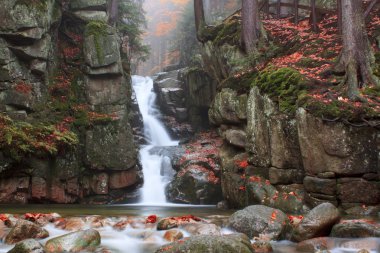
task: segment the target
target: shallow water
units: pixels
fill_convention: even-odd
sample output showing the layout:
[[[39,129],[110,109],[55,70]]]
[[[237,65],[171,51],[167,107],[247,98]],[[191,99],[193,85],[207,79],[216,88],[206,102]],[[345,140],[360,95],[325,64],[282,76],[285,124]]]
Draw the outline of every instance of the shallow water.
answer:
[[[108,206],[90,205],[0,205],[1,213],[23,214],[27,212],[32,212],[48,213],[55,212],[67,217],[78,216],[82,217],[86,216],[99,215],[107,217],[112,221],[125,217],[132,217],[137,220],[144,220],[148,216],[154,214],[161,217],[189,215],[189,214],[197,216],[222,226],[222,225],[234,211],[232,210],[220,210],[212,206],[200,206],[167,204],[166,206],[150,206],[139,204],[133,205],[106,205]],[[125,230],[119,231],[115,230],[110,226],[95,228],[101,233],[102,242],[101,246],[105,247],[115,253],[153,253],[159,247],[167,243],[163,238],[166,231],[157,231],[155,225],[150,226],[146,226],[141,223],[135,227],[127,226]],[[355,253],[360,249],[363,244],[363,240],[366,241],[365,245],[372,245],[372,247],[367,249],[372,253],[376,253],[380,252],[380,238],[368,238],[364,239],[334,239],[336,247],[329,252],[334,253]],[[296,244],[288,241],[282,241],[280,242],[273,242],[274,253],[299,253],[295,250]],[[51,224],[44,227],[50,232],[50,238],[65,234],[70,232],[56,228]],[[13,247],[0,243],[0,253],[4,253],[8,251]],[[233,233],[229,229],[223,228],[221,233],[226,234]],[[185,236],[191,236],[188,232],[181,230]],[[40,241],[43,245],[48,239],[45,239]],[[88,222],[87,229],[90,225]]]

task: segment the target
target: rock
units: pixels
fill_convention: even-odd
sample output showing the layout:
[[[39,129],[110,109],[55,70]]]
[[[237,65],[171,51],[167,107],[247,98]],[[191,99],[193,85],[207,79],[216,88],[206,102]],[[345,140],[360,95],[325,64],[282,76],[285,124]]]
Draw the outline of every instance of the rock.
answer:
[[[358,250],[356,251],[364,250],[372,252],[379,252],[380,246],[379,238],[364,238],[360,239],[351,239],[347,240],[347,239],[342,241],[339,246],[344,249],[346,248],[351,250],[349,251],[351,251],[354,249]]]
[[[347,238],[355,238],[376,237],[380,237],[380,224],[376,223],[372,224],[368,221],[362,220],[355,220],[351,221],[349,220],[345,220],[344,222],[334,225],[331,232],[330,236],[336,237]]]
[[[90,105],[94,105],[98,106],[105,105],[123,103],[125,102],[126,97],[122,95],[125,92],[127,92],[126,81],[122,76],[102,77],[86,76],[84,79],[87,100]]]
[[[14,244],[23,240],[32,238],[37,239],[42,239],[48,237],[49,235],[48,231],[35,224],[32,222],[24,220],[19,220],[14,227],[13,227],[5,238],[4,242],[7,244]]]
[[[188,223],[190,224],[184,224],[179,227],[182,229],[183,229],[192,235],[221,235],[221,228],[214,224],[193,223]]]
[[[44,37],[33,44],[31,45],[24,46],[10,47],[12,51],[13,51],[19,56],[27,60],[34,59],[47,60],[51,42],[51,38],[49,35],[45,35]]]
[[[368,205],[376,204],[380,203],[380,183],[376,181],[368,181],[361,178],[342,178],[338,180],[337,190],[338,192],[338,199],[343,203],[341,204],[348,203],[360,203]]]
[[[376,129],[370,127],[366,128],[358,128],[346,125],[342,123],[335,123],[331,124],[323,122],[322,119],[314,117],[301,108],[297,112],[297,124],[302,155],[304,165],[306,174],[311,175],[316,175],[323,172],[333,172],[339,175],[353,176],[355,175],[376,172],[378,168],[378,149],[376,140],[378,132]],[[367,193],[361,195],[371,194],[372,189],[365,191]],[[355,189],[355,187],[350,186],[351,189]]]
[[[296,169],[280,169],[272,167],[269,170],[269,179],[271,184],[285,184],[302,183],[304,176],[304,175],[303,171]]]
[[[237,95],[236,91],[226,88],[219,92],[216,96],[213,102],[209,111],[209,119],[211,123],[215,125],[219,125],[229,123],[235,124],[244,122],[247,118],[247,112],[246,108],[247,102],[247,95]]]
[[[281,211],[276,209],[261,205],[252,205],[254,206],[249,206],[242,210],[236,212],[230,217],[228,226],[236,230],[237,231],[245,234],[251,238],[253,237],[257,237],[261,235],[267,235],[271,239],[275,240],[280,238],[285,226],[287,219],[286,215]]]
[[[79,231],[67,234],[57,237],[51,239],[46,242],[45,247],[45,251],[48,253],[59,253],[63,251],[68,252],[94,251],[96,247],[100,246],[101,240],[99,232],[93,229],[89,229],[87,230]]]
[[[83,229],[85,226],[86,225],[84,220],[82,218],[76,217],[68,217],[70,218],[65,218],[59,219],[55,222],[55,226],[58,228],[70,231],[75,231]]]
[[[335,195],[337,190],[337,183],[335,179],[323,179],[316,177],[305,176],[303,183],[305,187],[305,188],[308,192],[319,193],[329,195]]]
[[[332,228],[340,219],[340,215],[339,210],[335,206],[330,203],[323,203],[310,211],[298,225],[293,231],[292,240],[301,241],[317,237],[329,235]]]
[[[190,164],[180,170],[172,181],[166,188],[166,194],[169,201],[178,203],[201,204],[215,204],[223,199],[219,178],[217,178],[214,171],[203,166],[194,164]]]
[[[252,245],[253,248],[255,253],[274,252],[273,251],[273,249],[271,243],[267,241],[255,241]]]
[[[104,11],[83,10],[79,11],[75,11],[74,14],[76,17],[86,22],[96,21],[107,22],[108,16],[106,12]]]
[[[119,189],[132,186],[141,181],[140,177],[138,176],[139,174],[139,169],[140,168],[136,167],[132,169],[127,171],[125,171],[112,173],[109,178],[109,185],[110,189]]]
[[[212,252],[235,253],[237,252],[242,253],[252,253],[254,252],[248,237],[242,234],[232,234],[234,235],[214,236],[209,236],[205,235],[199,236],[194,236],[187,239],[183,241],[182,240],[169,244],[163,246],[158,249],[155,253],[161,253],[165,252],[169,253],[186,252],[197,253]]]
[[[92,176],[91,183],[91,188],[94,193],[100,195],[107,195],[109,192],[109,177],[107,173],[99,173],[101,174],[96,174]]]
[[[167,241],[172,242],[179,240],[183,238],[183,233],[181,231],[177,230],[171,230],[167,231],[164,235],[164,239]]]
[[[325,237],[318,237],[320,238],[316,238],[305,240],[297,244],[297,248],[296,246],[297,251],[304,252],[316,252],[320,250],[328,250],[332,249],[337,246],[336,245],[335,241],[333,238]]]
[[[241,130],[230,129],[225,132],[225,138],[228,143],[234,146],[241,148],[245,148],[246,144],[247,137],[245,131]]]
[[[20,242],[16,243],[15,247],[11,249],[8,253],[44,253],[44,250],[42,245],[37,241],[33,239],[27,239]]]
[[[85,9],[89,10],[91,9],[106,10],[107,0],[73,0],[71,1],[70,2],[70,8],[74,10]]]
[[[157,225],[157,230],[167,230],[178,227],[178,222],[175,220],[170,218],[166,218],[161,220],[160,220]]]

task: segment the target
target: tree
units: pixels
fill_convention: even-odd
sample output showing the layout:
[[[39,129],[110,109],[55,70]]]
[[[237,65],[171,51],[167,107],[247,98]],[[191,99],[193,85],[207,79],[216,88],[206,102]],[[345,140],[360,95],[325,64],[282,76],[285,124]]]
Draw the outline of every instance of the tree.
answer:
[[[203,0],[194,0],[194,9],[195,19],[195,23],[197,38],[200,41],[202,41],[202,31],[205,25],[205,18],[204,11]]]
[[[345,72],[345,78],[343,84],[347,92],[348,97],[352,100],[361,100],[359,89],[360,88],[371,85],[379,86],[379,80],[374,74],[372,68],[375,63],[375,58],[370,45],[365,25],[363,8],[361,0],[342,0],[342,30],[343,48],[339,63],[337,67],[338,71]]]
[[[256,47],[260,37],[262,34],[262,30],[259,13],[259,7],[258,0],[242,0],[242,32],[241,34],[242,44],[248,54],[256,50]]]

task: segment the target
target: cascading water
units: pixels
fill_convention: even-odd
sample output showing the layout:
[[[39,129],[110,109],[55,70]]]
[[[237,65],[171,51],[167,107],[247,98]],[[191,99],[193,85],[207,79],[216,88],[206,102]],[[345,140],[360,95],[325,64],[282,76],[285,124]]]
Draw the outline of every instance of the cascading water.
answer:
[[[173,146],[178,145],[178,141],[173,141],[165,129],[162,123],[158,119],[159,112],[156,107],[155,103],[156,99],[156,95],[153,91],[153,81],[150,77],[132,76],[133,88],[134,89],[141,114],[142,114],[144,127],[144,134],[149,144],[141,148],[140,153],[140,157],[143,169],[144,179],[144,184],[141,190],[142,196],[142,203],[149,205],[161,205],[166,203],[166,199],[164,189],[166,183],[163,176],[160,175],[161,167],[164,157],[150,154],[149,150],[157,146]]]

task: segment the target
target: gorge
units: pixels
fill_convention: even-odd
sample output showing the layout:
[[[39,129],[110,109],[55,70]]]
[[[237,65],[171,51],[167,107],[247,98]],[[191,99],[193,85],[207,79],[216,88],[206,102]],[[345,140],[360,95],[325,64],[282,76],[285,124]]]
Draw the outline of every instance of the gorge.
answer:
[[[339,1],[296,1],[301,7],[294,8],[293,1],[260,1],[258,39],[249,50],[245,42],[241,1],[216,0],[198,1],[146,1],[148,13],[144,14],[143,1],[123,0],[3,0],[0,15],[0,252],[22,253],[49,252],[129,252],[133,253],[188,252],[266,252],[287,253],[296,252],[371,253],[380,252],[380,91],[376,82],[380,77],[380,7],[377,1],[360,1],[366,13],[365,24],[369,58],[373,83],[366,81],[359,69],[348,71],[339,64],[348,44],[339,33],[344,27],[339,18],[351,16],[339,11]],[[194,22],[194,3],[206,9],[204,21]],[[357,76],[357,97],[346,85]],[[153,30],[143,31],[145,14]],[[141,40],[144,35],[151,44],[151,53]]]

